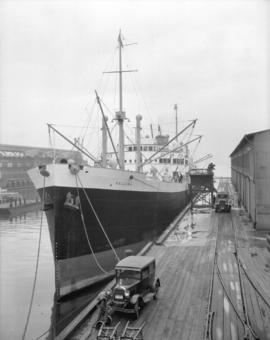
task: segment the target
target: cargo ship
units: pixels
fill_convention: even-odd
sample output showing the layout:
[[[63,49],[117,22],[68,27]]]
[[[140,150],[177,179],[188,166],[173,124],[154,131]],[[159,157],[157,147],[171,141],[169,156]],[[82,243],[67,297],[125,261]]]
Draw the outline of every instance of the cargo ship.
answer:
[[[159,131],[157,136],[142,138],[140,134],[142,117],[137,115],[136,138],[134,143],[124,143],[124,122],[126,118],[123,108],[122,85],[122,57],[121,52],[123,45],[120,33],[118,38],[119,56],[119,109],[115,117],[119,126],[119,141],[116,148],[112,141],[113,151],[109,152],[107,147],[108,137],[111,137],[98,95],[97,100],[102,112],[102,140],[103,148],[101,160],[96,162],[93,166],[80,164],[64,159],[57,163],[37,167],[29,171],[29,175],[37,190],[42,201],[48,223],[55,262],[56,298],[60,298],[104,279],[110,275],[116,263],[129,254],[136,254],[150,241],[155,240],[165,229],[188,203],[189,199],[188,190],[188,179],[183,170],[188,167],[188,147],[182,143],[178,143],[177,139],[182,132],[195,125],[196,121],[192,121],[187,127],[178,133],[171,139]]]

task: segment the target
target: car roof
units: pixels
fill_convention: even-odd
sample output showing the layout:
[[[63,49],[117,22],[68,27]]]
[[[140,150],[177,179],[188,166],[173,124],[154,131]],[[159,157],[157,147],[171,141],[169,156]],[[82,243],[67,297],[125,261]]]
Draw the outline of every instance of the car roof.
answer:
[[[116,268],[125,268],[142,269],[150,264],[150,263],[155,261],[155,259],[154,257],[146,256],[129,256],[117,263]]]

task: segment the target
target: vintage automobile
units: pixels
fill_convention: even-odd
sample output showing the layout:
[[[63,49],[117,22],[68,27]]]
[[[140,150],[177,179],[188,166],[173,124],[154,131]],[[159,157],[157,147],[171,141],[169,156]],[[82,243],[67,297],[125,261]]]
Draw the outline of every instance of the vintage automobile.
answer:
[[[231,207],[232,203],[231,202],[231,198],[229,194],[230,193],[224,192],[217,192],[216,198],[215,201],[215,212],[222,212],[220,211],[229,212],[231,211]]]
[[[107,292],[107,298],[106,304],[111,309],[110,317],[116,311],[134,314],[137,319],[145,303],[146,303],[157,297],[158,290],[160,286],[160,280],[155,277],[155,258],[147,256],[128,256],[119,262],[115,267],[116,277],[116,282],[110,292]]]

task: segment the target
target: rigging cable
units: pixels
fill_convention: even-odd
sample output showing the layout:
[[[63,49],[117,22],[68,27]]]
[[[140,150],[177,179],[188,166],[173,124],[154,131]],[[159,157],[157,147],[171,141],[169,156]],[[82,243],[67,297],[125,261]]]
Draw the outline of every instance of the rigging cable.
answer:
[[[152,117],[148,106],[142,91],[141,92],[141,87],[138,81],[139,80],[135,81],[135,74],[133,77],[132,72],[129,75],[131,82],[134,88],[135,93],[139,102],[139,96],[140,96],[145,107],[147,113],[150,119],[150,122],[153,123],[153,119]]]
[[[82,127],[81,130],[79,137],[82,137],[80,138],[85,139],[86,134],[89,128],[89,126],[91,122],[93,117],[93,113],[96,105],[96,101],[94,98],[94,100],[91,107],[89,116],[88,121],[85,128]],[[85,108],[85,111],[87,111],[87,108]]]
[[[114,116],[114,112],[112,112],[102,99],[99,97],[99,99],[100,101],[107,110],[112,116],[113,118]]]
[[[49,141],[49,145],[53,152],[53,163],[55,163],[56,156],[55,143],[55,134],[53,130],[53,138],[51,135],[51,130],[49,126],[48,127]]]
[[[115,250],[101,222],[92,204],[90,199],[87,194],[83,186],[79,176],[76,173],[76,179],[77,177],[79,181],[82,189],[90,206],[91,206],[93,212],[104,234],[115,256],[118,262],[120,261],[120,259]]]
[[[31,299],[30,301],[28,313],[26,321],[22,338],[22,340],[24,340],[26,335],[27,330],[29,323],[31,313],[32,309],[35,291],[36,285],[37,277],[39,262],[40,253],[41,239],[42,234],[43,214],[43,210],[42,212],[40,222],[39,238],[38,243],[38,248],[36,262],[34,280],[32,290]],[[43,185],[42,204],[43,207],[45,200],[45,177],[44,175]]]
[[[192,157],[195,157],[195,154],[197,150],[200,143],[201,139],[199,139],[191,153]]]
[[[84,139],[89,126],[93,117],[94,107],[95,109],[96,103],[96,98],[94,98],[93,103],[90,110],[90,115],[86,115],[88,116],[88,121],[87,125],[83,138]],[[106,93],[108,82],[108,78],[106,81],[105,79],[105,84],[102,84],[103,82],[104,77],[102,76],[99,81],[98,85],[97,86],[98,89],[101,88],[101,92],[102,92],[104,96],[105,91]],[[112,53],[107,60],[106,64],[105,69],[109,66],[110,68],[113,63],[117,49],[118,48],[115,48]],[[90,103],[90,99],[87,104],[85,105],[85,109],[87,112],[87,107]],[[81,131],[81,135],[82,137],[82,133]]]
[[[50,332],[51,328],[48,329],[48,330],[44,332],[39,336],[36,338],[35,339],[35,340],[39,340],[40,339],[45,335]]]

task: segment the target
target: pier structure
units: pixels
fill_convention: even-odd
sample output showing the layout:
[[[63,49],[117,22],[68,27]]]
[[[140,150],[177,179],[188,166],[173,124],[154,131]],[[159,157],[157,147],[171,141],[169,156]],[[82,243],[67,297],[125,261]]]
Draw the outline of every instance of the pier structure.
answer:
[[[161,286],[159,290],[157,300],[147,303],[141,311],[138,319],[126,315],[118,314],[113,315],[113,321],[110,327],[117,327],[116,339],[120,339],[128,321],[130,326],[136,328],[143,326],[141,339],[148,340],[199,340],[270,339],[270,290],[269,286],[270,278],[269,254],[266,249],[265,241],[261,236],[261,231],[254,232],[253,227],[246,212],[235,203],[230,213],[216,213],[210,208],[194,208],[193,216],[195,227],[190,238],[186,231],[186,226],[192,218],[189,207],[174,221],[157,242],[148,245],[143,251],[145,255],[155,257],[157,264],[157,275],[160,279]],[[81,312],[84,322],[79,316],[71,322],[61,333],[56,336],[56,340],[67,338],[75,340],[89,339],[96,340],[99,331],[94,327],[98,317],[98,312],[95,308],[98,302],[94,300]],[[106,289],[110,288],[115,282],[111,282]]]
[[[244,135],[239,143],[230,155],[231,159],[231,169],[232,183],[236,189],[239,199],[239,204],[241,203],[248,213],[253,222],[256,229],[265,229],[270,231],[270,147],[270,129],[266,130],[260,131]]]

